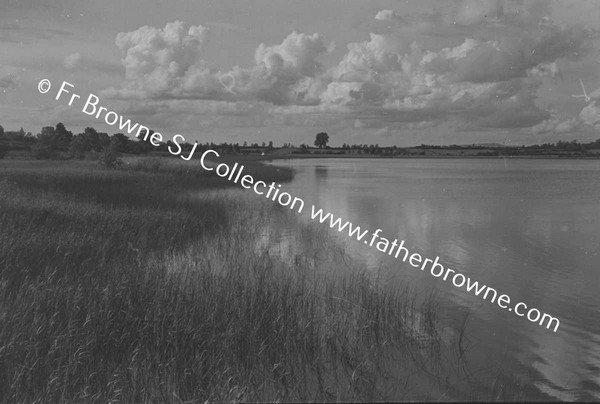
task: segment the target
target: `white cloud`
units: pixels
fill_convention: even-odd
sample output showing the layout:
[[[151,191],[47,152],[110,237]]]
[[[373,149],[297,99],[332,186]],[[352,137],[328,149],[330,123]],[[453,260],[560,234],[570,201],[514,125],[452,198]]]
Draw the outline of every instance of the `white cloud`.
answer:
[[[594,126],[600,125],[600,106],[597,105],[597,101],[594,100],[581,110],[579,116],[585,123],[589,125]]]
[[[103,93],[109,96],[121,98],[187,98],[234,101],[238,100],[249,101],[253,100],[266,101],[275,104],[301,103],[315,100],[315,90],[320,84],[313,79],[321,72],[321,65],[317,60],[318,56],[329,50],[318,34],[309,35],[293,32],[279,44],[270,46],[261,43],[255,51],[255,65],[248,68],[235,67],[229,71],[223,71],[211,68],[202,56],[202,47],[207,37],[206,28],[199,26],[191,26],[179,21],[168,24],[162,29],[145,26],[133,32],[119,33],[115,42],[124,54],[123,63],[126,70],[127,85],[123,90],[109,89]]]
[[[415,41],[410,42],[398,31],[371,34],[367,40],[348,44],[347,51],[340,61],[327,69],[320,63],[320,56],[331,50],[320,35],[292,32],[277,45],[260,44],[255,50],[253,64],[221,70],[205,60],[202,49],[208,37],[206,28],[177,21],[160,28],[144,26],[134,31],[118,34],[116,42],[122,52],[127,84],[123,89],[109,89],[103,94],[124,99],[149,99],[146,104],[168,100],[207,100],[206,105],[213,105],[216,113],[230,114],[229,105],[235,105],[234,110],[241,115],[258,113],[244,105],[261,105],[261,112],[292,115],[307,111],[348,115],[357,113],[370,119],[379,119],[382,127],[401,122],[418,122],[463,121],[481,128],[531,128],[535,131],[567,132],[578,126],[576,121],[558,121],[536,104],[536,94],[544,79],[559,76],[557,60],[564,59],[576,60],[586,52],[587,31],[560,26],[547,19],[539,19],[540,10],[521,13],[507,12],[504,2],[464,0],[451,7],[452,24],[440,17],[444,30],[457,30],[456,25],[473,27],[473,37],[465,37],[457,45],[431,51]],[[402,20],[393,10],[382,10],[375,15],[375,20]],[[483,28],[488,28],[496,34],[491,39]],[[589,119],[594,114],[590,110],[581,113]],[[421,21],[436,21],[429,16]],[[71,54],[74,65],[78,58]]]
[[[74,53],[65,57],[63,61],[63,66],[67,69],[75,69],[79,67],[81,67],[83,58],[82,57],[80,53]]]
[[[515,15],[506,16],[501,2],[461,2],[455,14],[461,18],[461,24],[506,24],[504,34],[493,39],[466,38],[461,44],[436,51],[426,50],[415,42],[406,47],[406,41],[396,32],[370,35],[370,41],[348,44],[348,51],[341,61],[328,72],[329,83],[321,98],[322,103],[352,106],[363,106],[371,111],[376,108],[399,120],[429,119],[433,120],[457,117],[475,122],[482,127],[499,128],[519,128],[532,127],[549,118],[549,112],[536,106],[536,93],[544,78],[559,76],[557,61],[561,59],[576,60],[587,51],[588,33],[582,29],[559,26],[546,19],[537,27],[525,26],[522,20],[515,20]],[[555,130],[569,131],[569,124],[556,125]],[[390,17],[391,13],[385,10],[379,17]]]
[[[393,20],[398,17],[397,16],[396,14],[393,10],[385,9],[378,12],[375,17],[376,20],[380,20],[384,21],[389,20]]]
[[[207,69],[200,57],[202,46],[206,39],[206,28],[200,25],[196,26],[190,26],[180,21],[176,21],[168,24],[162,29],[146,26],[131,32],[119,33],[116,38],[116,44],[124,55],[122,62],[125,68],[128,85],[127,90],[140,92],[148,96],[184,96],[191,78],[198,82],[208,74]],[[208,82],[205,87],[205,91],[218,88],[220,84]],[[126,92],[119,95],[125,96]]]
[[[268,70],[270,74],[277,74],[287,70],[287,74],[306,76],[312,77],[321,70],[321,65],[316,60],[320,53],[324,53],[327,49],[320,36],[316,33],[312,35],[300,34],[294,31],[279,45],[269,46],[262,44],[256,49],[255,56],[255,61],[257,66],[263,66]]]

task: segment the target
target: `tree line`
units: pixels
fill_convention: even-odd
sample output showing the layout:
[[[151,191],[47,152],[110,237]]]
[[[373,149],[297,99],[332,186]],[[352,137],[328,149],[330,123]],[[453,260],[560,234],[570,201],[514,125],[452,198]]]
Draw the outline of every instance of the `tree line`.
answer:
[[[18,131],[6,131],[0,125],[0,158],[4,157],[8,151],[27,153],[37,159],[78,159],[101,158],[104,154],[116,155],[120,153],[133,154],[144,154],[151,151],[168,152],[168,147],[177,147],[172,141],[163,142],[157,147],[153,146],[149,140],[154,131],[149,130],[148,140],[144,140],[143,137],[131,139],[123,133],[117,133],[110,135],[105,132],[100,132],[92,127],[86,127],[82,133],[74,134],[66,128],[63,123],[59,123],[54,126],[46,126],[42,128],[40,133],[34,136],[31,132],[26,133],[22,128]],[[180,145],[184,152],[190,152],[194,145],[187,142]],[[198,148],[218,147],[208,143]]]
[[[157,147],[151,144],[149,140],[154,132],[150,129],[145,141],[143,136],[132,139],[122,133],[109,134],[105,132],[100,132],[92,127],[86,127],[82,133],[74,134],[62,123],[57,123],[56,126],[44,126],[36,136],[22,128],[18,131],[6,131],[0,125],[0,158],[4,157],[8,151],[12,150],[17,152],[26,153],[37,159],[72,159],[101,158],[107,155],[113,156],[120,153],[131,154],[142,154],[150,152],[168,152],[168,147],[177,148],[176,144],[171,141],[162,142]],[[198,151],[213,149],[225,154],[230,153],[259,153],[276,149],[272,141],[260,143],[221,143],[217,144],[210,142],[198,145]],[[326,133],[322,132],[317,134],[314,145],[320,148],[326,147],[329,138]],[[192,151],[193,144],[187,142],[180,145],[183,153]],[[297,147],[290,143],[285,143],[282,147],[293,149]],[[301,144],[300,149],[309,149],[309,145]]]
[[[4,157],[10,150],[23,154],[28,154],[37,159],[98,159],[109,163],[116,160],[118,154],[144,154],[150,152],[168,152],[168,147],[177,148],[173,141],[161,142],[157,148],[148,141],[154,131],[149,130],[148,140],[144,140],[144,136],[132,139],[122,133],[109,134],[104,132],[99,132],[92,127],[86,127],[82,133],[74,134],[66,128],[63,123],[57,123],[56,126],[44,126],[36,136],[22,128],[18,131],[6,131],[0,125],[0,158]],[[329,136],[326,132],[318,132],[315,137],[314,146],[319,149],[325,149],[326,154],[363,154],[390,156],[420,154],[425,155],[425,150],[482,150],[478,155],[487,156],[520,155],[539,155],[564,152],[579,155],[586,155],[588,150],[600,150],[600,139],[587,143],[580,143],[576,140],[517,147],[497,145],[493,146],[476,144],[468,145],[422,145],[410,148],[401,148],[394,145],[381,147],[377,144],[344,144],[340,147],[333,148],[328,146]],[[271,141],[259,143],[209,143],[199,144],[197,150],[202,151],[209,149],[216,150],[223,154],[256,153],[263,153],[275,150],[275,144]],[[284,143],[282,147],[292,154],[312,154],[310,145],[302,144],[298,147],[290,143]],[[191,152],[194,145],[190,143],[182,143],[182,153]]]

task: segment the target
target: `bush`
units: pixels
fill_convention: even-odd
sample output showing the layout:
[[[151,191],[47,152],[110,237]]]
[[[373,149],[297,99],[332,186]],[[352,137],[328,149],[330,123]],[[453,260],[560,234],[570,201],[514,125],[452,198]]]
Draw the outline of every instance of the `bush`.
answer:
[[[38,143],[34,145],[32,149],[32,153],[35,158],[39,160],[46,159],[58,159],[58,152],[54,148],[49,145],[38,142]]]
[[[115,168],[121,165],[122,163],[121,159],[119,159],[119,155],[114,148],[110,147],[105,147],[101,153],[98,161],[100,165],[110,169]]]

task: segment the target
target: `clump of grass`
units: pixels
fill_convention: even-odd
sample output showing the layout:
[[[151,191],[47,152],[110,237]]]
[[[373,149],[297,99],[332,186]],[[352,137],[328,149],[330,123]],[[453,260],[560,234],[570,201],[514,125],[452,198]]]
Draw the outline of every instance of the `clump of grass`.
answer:
[[[128,169],[137,171],[141,171],[158,172],[163,164],[161,158],[157,157],[147,157],[145,158],[139,158],[132,162],[128,167]]]
[[[0,180],[0,402],[192,402],[217,401],[355,401],[401,399],[407,397],[406,379],[419,370],[438,342],[435,314],[430,301],[420,302],[394,288],[380,288],[358,268],[334,266],[340,251],[321,231],[298,223],[293,242],[299,249],[289,261],[269,248],[269,238],[280,229],[278,220],[290,220],[291,213],[271,208],[268,201],[218,196],[192,197],[189,190],[206,190],[224,183],[208,181],[201,171],[186,173],[161,165],[155,172],[94,169],[86,162],[2,162]]]

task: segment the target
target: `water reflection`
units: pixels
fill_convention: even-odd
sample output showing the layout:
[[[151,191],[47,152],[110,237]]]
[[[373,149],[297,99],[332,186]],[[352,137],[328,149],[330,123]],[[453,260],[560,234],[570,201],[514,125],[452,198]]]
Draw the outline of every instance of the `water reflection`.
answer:
[[[362,261],[389,281],[402,283],[411,282],[424,290],[434,288],[448,303],[448,318],[452,319],[461,308],[470,312],[469,331],[472,343],[470,367],[491,383],[499,378],[513,380],[536,390],[523,392],[529,399],[596,400],[600,399],[600,325],[597,319],[600,312],[600,297],[597,292],[600,281],[599,261],[600,237],[600,161],[508,160],[427,160],[321,159],[316,160],[295,160],[279,164],[293,165],[299,171],[293,183],[285,185],[291,192],[316,206],[372,231],[381,228],[386,239],[404,239],[409,250],[434,258],[438,254],[442,263],[511,296],[513,302],[521,301],[559,318],[562,325],[557,333],[552,332],[428,275],[344,235],[334,233],[354,258]],[[310,208],[304,211],[305,220],[309,220]]]
[[[328,172],[328,167],[324,166],[315,166],[315,177],[318,181],[318,179],[322,179],[324,181],[326,180]]]

